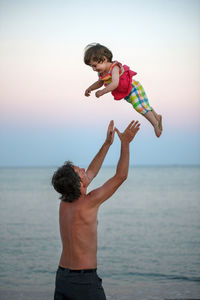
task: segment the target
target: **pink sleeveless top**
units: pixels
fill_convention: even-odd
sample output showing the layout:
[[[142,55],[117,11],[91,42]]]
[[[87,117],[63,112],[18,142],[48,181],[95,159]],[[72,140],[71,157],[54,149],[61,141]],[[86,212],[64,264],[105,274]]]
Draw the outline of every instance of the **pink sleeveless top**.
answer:
[[[130,69],[128,66],[124,65],[122,67],[122,64],[117,61],[113,61],[111,65],[107,74],[103,76],[102,77],[99,73],[99,79],[103,81],[104,81],[104,86],[106,86],[112,82],[112,71],[115,66],[117,66],[120,68],[119,73],[119,83],[117,88],[111,92],[114,97],[115,100],[120,100],[128,96],[132,89],[132,77],[136,75],[137,73],[131,70]]]

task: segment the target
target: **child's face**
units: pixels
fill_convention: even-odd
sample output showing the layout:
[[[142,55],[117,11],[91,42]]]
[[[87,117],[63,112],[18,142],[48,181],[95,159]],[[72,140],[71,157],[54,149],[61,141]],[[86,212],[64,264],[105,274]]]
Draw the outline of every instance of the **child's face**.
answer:
[[[105,73],[103,72],[107,71],[109,63],[108,62],[106,58],[103,58],[105,59],[101,62],[99,62],[91,60],[90,63],[91,68],[92,66],[93,71],[95,71],[101,74],[101,73]]]

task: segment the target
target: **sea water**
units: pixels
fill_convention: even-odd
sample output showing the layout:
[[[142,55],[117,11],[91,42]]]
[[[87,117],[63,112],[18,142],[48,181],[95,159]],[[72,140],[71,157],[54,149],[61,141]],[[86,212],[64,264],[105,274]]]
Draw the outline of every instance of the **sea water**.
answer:
[[[108,300],[191,299],[200,299],[200,167],[138,167],[130,168],[128,179],[115,194],[100,207],[98,218],[98,275],[103,278],[103,284]],[[58,221],[59,196],[53,189],[51,185],[51,177],[56,168],[0,168],[0,299],[5,300],[15,299],[19,300],[30,299],[38,300],[53,299],[55,276],[61,250]],[[88,188],[91,190],[101,185],[114,174],[116,168],[104,167]]]

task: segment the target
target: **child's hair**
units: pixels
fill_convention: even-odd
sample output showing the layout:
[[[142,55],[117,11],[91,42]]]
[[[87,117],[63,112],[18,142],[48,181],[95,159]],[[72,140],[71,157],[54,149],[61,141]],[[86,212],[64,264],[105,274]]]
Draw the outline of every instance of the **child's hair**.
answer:
[[[112,62],[112,58],[113,56],[111,51],[106,47],[98,43],[93,43],[88,45],[87,45],[85,49],[84,57],[84,61],[86,65],[89,65],[91,61],[92,60],[98,62],[98,63],[103,61],[105,56],[107,58],[108,62]]]

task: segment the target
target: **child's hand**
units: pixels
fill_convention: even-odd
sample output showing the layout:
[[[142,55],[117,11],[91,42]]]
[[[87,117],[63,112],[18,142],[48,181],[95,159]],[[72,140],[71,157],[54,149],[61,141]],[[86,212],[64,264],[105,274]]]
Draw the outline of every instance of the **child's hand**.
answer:
[[[87,90],[86,88],[85,95],[85,96],[89,97],[91,92],[91,89],[89,87]]]
[[[103,94],[102,90],[98,90],[95,94],[95,95],[97,98],[101,97],[104,93]]]

